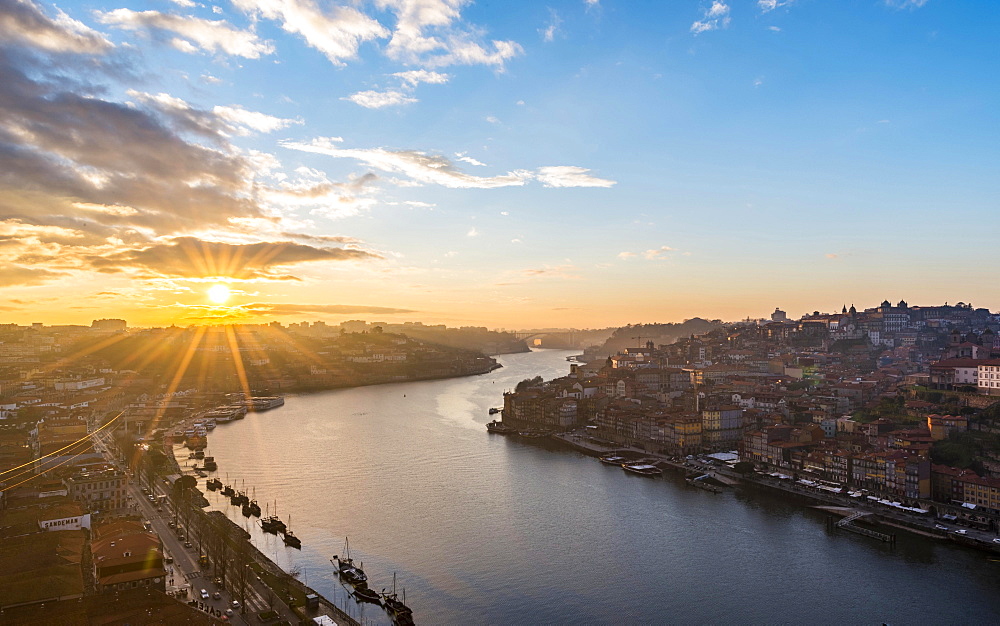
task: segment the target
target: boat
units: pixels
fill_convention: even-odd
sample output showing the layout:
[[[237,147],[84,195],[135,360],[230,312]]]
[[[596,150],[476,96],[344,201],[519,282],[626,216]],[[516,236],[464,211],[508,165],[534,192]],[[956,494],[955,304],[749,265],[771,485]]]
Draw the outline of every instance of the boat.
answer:
[[[379,593],[372,590],[365,585],[357,585],[352,593],[357,601],[361,601],[373,603],[378,605],[382,605],[382,599]]]
[[[297,549],[301,549],[301,540],[297,537],[294,534],[290,529],[283,530],[283,541],[286,546],[292,547]],[[290,526],[291,521],[291,517],[289,515],[289,521],[288,525]]]
[[[222,496],[231,497],[235,496],[235,491],[232,486],[227,484],[221,491]]]
[[[413,624],[412,611],[405,603],[405,590],[404,593],[404,599],[402,602],[398,597],[396,591],[396,575],[394,572],[393,579],[392,593],[386,593],[385,589],[382,590],[383,606],[392,618],[395,624]]]
[[[621,466],[622,464],[627,462],[627,458],[614,454],[610,454],[599,457],[600,462],[611,465]]]
[[[275,514],[266,516],[260,520],[260,524],[263,531],[272,534],[283,533],[286,529],[286,525],[277,515],[276,501],[275,504]]]
[[[222,489],[223,485],[221,480],[217,478],[213,478],[206,482],[206,488],[211,491],[215,491],[221,489]]]
[[[283,406],[285,402],[283,396],[264,396],[260,397],[250,397],[247,404],[247,410],[254,412],[266,411],[276,407]]]
[[[330,562],[336,562],[340,576],[349,583],[353,585],[362,585],[367,584],[367,576],[361,568],[354,565],[353,560],[350,556],[348,540],[345,537],[345,558],[339,558],[338,555],[334,555]]]
[[[218,465],[213,456],[204,456],[204,460],[203,467],[205,471],[215,471],[218,469]]]
[[[251,515],[255,517],[261,517],[261,509],[259,505],[255,499],[251,499],[247,506],[249,507]]]
[[[626,471],[637,474],[647,476],[660,476],[663,472],[659,467],[646,463],[623,463],[622,468]]]
[[[487,429],[489,432],[501,434],[507,434],[516,432],[515,429],[508,426],[501,421],[494,420],[486,424]]]

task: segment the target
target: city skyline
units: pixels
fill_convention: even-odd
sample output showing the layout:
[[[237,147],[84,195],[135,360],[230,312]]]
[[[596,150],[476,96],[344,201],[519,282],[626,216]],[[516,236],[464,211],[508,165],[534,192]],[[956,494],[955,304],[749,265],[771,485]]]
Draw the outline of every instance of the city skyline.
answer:
[[[0,318],[12,323],[85,324],[99,317],[122,317],[135,325],[361,319],[502,327],[600,327],[686,319],[764,317],[778,306],[792,316],[903,299],[924,307],[962,300],[996,311],[1000,304],[981,289],[982,268],[994,265],[998,85],[989,79],[998,16],[983,2],[956,7],[934,0],[686,2],[644,6],[593,0],[541,4],[390,0],[324,6],[305,0],[86,4],[0,1],[0,230]]]

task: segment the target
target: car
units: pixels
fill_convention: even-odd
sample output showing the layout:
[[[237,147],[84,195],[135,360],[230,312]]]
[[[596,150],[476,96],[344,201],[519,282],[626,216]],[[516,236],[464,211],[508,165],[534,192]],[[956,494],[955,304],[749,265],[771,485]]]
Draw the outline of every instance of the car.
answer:
[[[176,527],[176,523],[174,521],[170,520],[169,522],[168,520],[168,527],[172,529]]]
[[[215,600],[220,600],[221,598],[222,597],[220,592],[217,591],[213,593],[212,596]]]
[[[964,535],[968,534],[968,530],[962,529],[958,530],[953,531],[954,534]]]
[[[189,541],[185,541],[184,546],[186,548],[191,548],[193,547],[191,542]]]
[[[946,526],[939,524],[935,524],[935,529],[947,531],[951,529],[950,528]]]
[[[203,588],[203,589],[200,590],[200,595],[202,599],[207,599],[211,598],[207,590]]]
[[[240,609],[240,605],[239,601],[235,600],[231,601],[231,606],[232,610],[236,610]]]
[[[225,615],[230,617],[234,615],[234,610],[231,608],[230,608],[225,611]]]
[[[993,543],[1000,544],[1000,538],[994,538],[992,541]]]

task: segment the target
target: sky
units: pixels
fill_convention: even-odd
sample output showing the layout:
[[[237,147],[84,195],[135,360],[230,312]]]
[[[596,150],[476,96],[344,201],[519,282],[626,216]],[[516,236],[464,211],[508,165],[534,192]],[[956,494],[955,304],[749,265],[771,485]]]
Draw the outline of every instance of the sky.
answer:
[[[792,316],[903,299],[916,306],[963,302],[1000,310],[992,273],[1000,264],[1000,80],[997,73],[1000,9],[994,1],[898,0],[575,0],[555,1],[379,0],[81,1],[0,0],[0,323],[78,324],[112,316],[139,325],[357,319],[513,328],[617,326],[629,323],[761,317],[780,307]]]

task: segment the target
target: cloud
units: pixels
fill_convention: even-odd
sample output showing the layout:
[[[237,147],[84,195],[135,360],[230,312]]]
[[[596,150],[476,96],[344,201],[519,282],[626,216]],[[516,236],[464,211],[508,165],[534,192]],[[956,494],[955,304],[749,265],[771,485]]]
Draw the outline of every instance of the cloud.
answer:
[[[616,184],[616,181],[599,178],[589,175],[590,170],[585,168],[573,166],[547,166],[538,168],[537,177],[546,187],[610,187]]]
[[[499,176],[485,177],[477,176],[461,171],[446,157],[413,150],[392,151],[382,148],[359,149],[338,147],[341,138],[316,138],[309,142],[284,141],[281,145],[286,148],[331,156],[337,158],[352,158],[384,172],[405,175],[417,183],[436,184],[451,188],[494,188],[512,186],[521,186],[535,178],[547,187],[611,187],[617,182],[592,176],[589,169],[573,166],[547,166],[538,168],[537,172],[515,170]]]
[[[617,254],[618,258],[625,260],[636,257],[637,255],[636,253],[628,251],[624,251]]]
[[[410,309],[360,305],[301,304],[284,304],[256,303],[244,305],[244,308],[260,314],[283,315],[295,315],[307,313],[346,314],[383,314],[387,315],[416,313],[417,311]]]
[[[381,259],[379,255],[359,249],[337,248],[323,248],[295,242],[262,242],[239,244],[203,240],[193,237],[179,237],[144,247],[86,258],[92,268],[105,272],[137,271],[152,276],[194,278],[227,277],[237,279],[255,279],[286,280],[295,278],[279,272],[283,268],[310,262],[331,261],[355,261]]]
[[[478,236],[479,233],[475,227],[471,227],[468,232],[466,236],[471,238],[474,237]]]
[[[825,257],[829,259],[835,259],[839,258],[839,255],[835,253],[829,253],[825,254]]]
[[[768,29],[774,32],[781,32],[781,28],[777,26],[769,26]]]
[[[728,27],[730,20],[730,7],[719,0],[713,0],[710,6],[704,11],[702,20],[695,21],[690,28],[690,32],[697,34],[708,31]]]
[[[555,36],[562,22],[562,21],[558,14],[555,10],[550,8],[549,10],[550,16],[549,22],[544,29],[539,29],[539,31],[542,35],[543,41],[548,42],[554,41]]]
[[[361,43],[389,36],[389,31],[376,20],[350,6],[330,6],[325,10],[312,0],[233,0],[233,5],[248,14],[279,22],[284,30],[301,36],[309,46],[321,52],[334,65],[343,66],[345,60],[355,58]]]
[[[885,4],[890,7],[900,9],[915,9],[924,6],[929,0],[885,0]]]
[[[486,164],[474,158],[467,156],[467,153],[463,152],[455,153],[455,155],[457,160],[468,163],[475,166],[486,167]]]
[[[648,260],[662,260],[668,257],[674,249],[668,246],[661,246],[660,248],[647,250],[643,253],[643,257]]]
[[[232,217],[262,217],[265,211],[247,195],[258,165],[229,147],[218,118],[209,112],[191,112],[184,102],[167,96],[148,99],[138,105],[112,102],[86,93],[87,87],[64,79],[64,73],[72,67],[66,62],[52,69],[52,76],[34,71],[31,77],[19,68],[12,57],[0,54],[0,96],[4,113],[0,123],[0,214],[38,225],[61,225],[105,237],[124,228],[180,230],[227,222]],[[181,134],[191,132],[211,139],[219,149],[186,140]],[[94,211],[93,206],[129,207],[135,211]],[[62,90],[67,86],[79,88],[82,94]]]
[[[303,120],[284,119],[258,112],[247,110],[239,106],[215,106],[211,111],[221,119],[235,126],[255,130],[259,132],[268,133],[283,129],[293,124],[302,124]]]
[[[572,279],[580,279],[581,277],[574,272],[578,269],[571,264],[563,264],[565,265],[553,266],[546,265],[541,268],[536,268],[526,269],[521,271],[522,276],[530,279],[543,278]]]
[[[255,33],[239,30],[223,20],[212,21],[199,18],[174,15],[151,10],[139,12],[121,8],[109,12],[97,13],[97,19],[105,24],[132,31],[163,32],[172,33],[176,35],[169,43],[181,52],[194,53],[199,49],[210,52],[220,52],[246,58],[255,59],[274,52],[273,44],[259,39]]]
[[[375,109],[393,106],[399,106],[418,102],[418,99],[410,97],[399,91],[391,90],[383,92],[373,91],[369,90],[356,93],[340,99],[352,102],[366,108]]]
[[[505,175],[489,177],[479,177],[461,171],[446,157],[428,154],[418,151],[393,151],[380,148],[362,149],[340,148],[329,138],[317,138],[308,143],[288,141],[281,143],[286,148],[308,152],[322,154],[337,158],[352,158],[381,171],[404,175],[417,182],[437,184],[451,188],[492,188],[524,185],[531,176],[531,172],[509,172]]]
[[[391,75],[399,78],[406,84],[411,87],[416,87],[419,83],[436,84],[445,84],[450,80],[450,75],[421,69],[395,73]]]
[[[763,13],[767,13],[781,7],[793,4],[796,0],[757,0],[758,7]]]
[[[198,109],[181,99],[164,93],[152,94],[128,89],[127,94],[139,102],[155,110],[163,115],[180,131],[193,132],[225,143],[224,138],[233,135],[248,136],[254,131],[267,133],[282,129],[294,124],[303,124],[301,120],[285,119],[258,112],[247,110],[240,106],[216,106],[211,110]]]
[[[55,18],[51,18],[45,14],[39,6],[30,0],[0,0],[0,42],[26,45],[42,50],[59,53],[102,54],[113,48],[113,44],[101,34],[57,9]]]
[[[354,237],[326,235],[315,235],[302,233],[286,232],[282,232],[281,236],[299,240],[323,243],[354,244],[359,244],[362,242]]]
[[[65,276],[65,274],[37,268],[33,268],[7,264],[0,264],[0,287],[23,286],[37,285],[45,282]]]
[[[376,6],[380,9],[388,9],[396,15],[397,23],[385,52],[390,59],[410,64],[418,64],[428,67],[443,67],[451,65],[490,65],[502,70],[506,61],[522,53],[523,49],[516,42],[494,40],[487,44],[480,43],[479,28],[464,29],[459,23],[462,7],[469,4],[471,0],[376,0]]]
[[[502,123],[501,122],[496,116],[490,115],[484,118],[488,123],[497,125]]]

